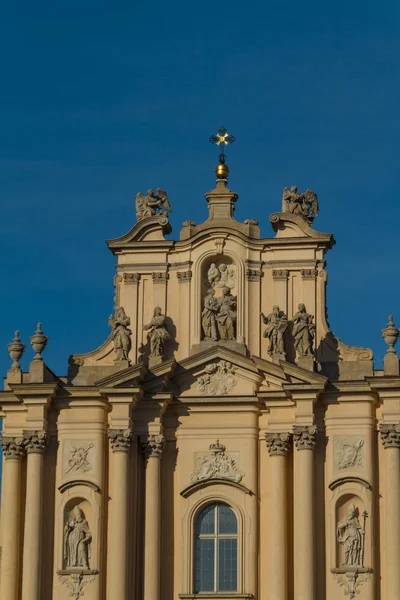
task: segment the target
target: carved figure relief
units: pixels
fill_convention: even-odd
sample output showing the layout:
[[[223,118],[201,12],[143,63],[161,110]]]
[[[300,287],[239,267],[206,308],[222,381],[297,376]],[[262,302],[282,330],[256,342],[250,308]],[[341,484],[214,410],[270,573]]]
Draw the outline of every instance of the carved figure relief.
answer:
[[[363,567],[365,532],[367,513],[363,512],[364,520],[364,526],[362,527],[358,518],[358,510],[352,502],[348,509],[348,515],[342,520],[337,523],[337,540],[342,548],[342,554],[340,562],[341,566],[356,566]]]
[[[228,361],[221,360],[219,363],[211,363],[205,367],[206,374],[198,378],[197,387],[198,392],[202,395],[209,395],[213,396],[218,395],[227,395],[237,383],[233,376],[235,372],[235,367]]]
[[[204,301],[204,307],[202,313],[202,327],[204,335],[204,340],[208,341],[227,340],[234,340],[236,335],[237,304],[236,299],[231,293],[231,289],[227,287],[222,287],[222,296],[219,298],[215,298],[215,290],[211,287],[207,292]]]
[[[243,479],[243,474],[238,469],[234,460],[225,454],[226,447],[218,442],[220,440],[215,440],[217,441],[209,446],[210,454],[198,456],[195,471],[191,477],[191,481],[194,482],[210,479],[227,479],[238,483]]]
[[[283,336],[288,324],[286,315],[279,309],[279,306],[275,305],[269,315],[265,316],[263,312],[261,315],[263,322],[267,326],[264,332],[263,336],[269,340],[268,354],[271,356],[280,355],[285,358],[284,340]]]
[[[359,436],[344,436],[336,437],[335,435],[334,442],[334,452],[335,470],[336,472],[350,469],[362,470],[365,465],[364,452],[364,438]]]
[[[115,361],[129,360],[129,354],[131,347],[131,338],[132,332],[128,327],[130,324],[130,319],[126,314],[124,308],[120,307],[115,307],[114,317],[112,314],[109,318],[108,324],[113,330],[112,334],[116,356]]]
[[[91,575],[84,575],[81,573],[72,573],[69,575],[63,575],[59,577],[60,583],[68,588],[70,592],[68,596],[74,600],[79,600],[84,594],[84,587],[88,584],[94,582],[96,577],[97,572],[92,571]]]
[[[148,337],[150,349],[150,357],[164,357],[164,342],[171,338],[171,337],[165,325],[166,317],[163,315],[160,307],[156,307],[154,310],[153,317],[149,323],[149,324],[143,326],[144,330],[148,331],[147,337]]]
[[[297,186],[292,186],[289,190],[286,186],[283,191],[282,204],[282,212],[288,212],[302,217],[311,225],[314,219],[318,214],[319,208],[317,195],[309,189],[303,193],[298,193],[298,189]]]
[[[90,552],[90,548],[92,537],[87,521],[83,512],[77,504],[70,514],[64,529],[64,557],[65,565],[67,569],[79,567],[83,569],[89,569]]]
[[[315,325],[313,322],[314,317],[307,313],[305,305],[301,302],[298,306],[298,312],[294,315],[293,320],[294,325],[293,328],[294,345],[298,356],[312,356],[313,352],[312,347],[315,334]]]
[[[137,221],[140,221],[145,218],[154,216],[157,214],[161,214],[166,217],[168,217],[168,213],[172,212],[166,192],[158,187],[156,193],[151,189],[148,190],[146,196],[140,192],[136,195],[135,201]]]
[[[89,455],[91,449],[94,448],[94,443],[90,443],[87,447],[81,446],[69,445],[69,453],[68,464],[64,474],[66,475],[74,470],[83,473],[89,472],[92,468],[92,466]]]
[[[221,263],[217,267],[215,263],[212,263],[208,271],[207,276],[208,282],[212,287],[219,288],[227,287],[232,290],[236,285],[237,278],[237,274],[236,265]]]

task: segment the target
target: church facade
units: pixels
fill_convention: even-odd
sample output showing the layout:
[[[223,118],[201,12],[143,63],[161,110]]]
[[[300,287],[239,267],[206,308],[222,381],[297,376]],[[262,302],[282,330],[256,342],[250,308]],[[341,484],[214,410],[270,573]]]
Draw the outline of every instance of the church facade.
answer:
[[[0,600],[235,600],[334,600],[345,598],[364,600],[396,600],[400,598],[400,393],[399,360],[394,347],[400,333],[391,320],[382,333],[388,346],[383,369],[375,368],[371,350],[346,345],[331,332],[326,315],[327,274],[324,257],[335,243],[332,235],[315,229],[318,206],[316,194],[285,188],[282,204],[270,217],[271,237],[261,238],[258,223],[253,217],[239,223],[233,216],[237,195],[228,188],[228,168],[222,163],[217,166],[217,186],[206,195],[209,217],[202,224],[184,221],[178,241],[164,238],[170,232],[168,195],[161,189],[136,196],[136,222],[128,233],[107,243],[118,262],[114,279],[115,309],[109,320],[110,336],[99,349],[70,357],[68,376],[57,376],[46,366],[42,353],[48,341],[40,325],[30,341],[35,353],[27,373],[18,364],[25,347],[18,334],[8,348],[13,362],[0,395],[3,457]]]

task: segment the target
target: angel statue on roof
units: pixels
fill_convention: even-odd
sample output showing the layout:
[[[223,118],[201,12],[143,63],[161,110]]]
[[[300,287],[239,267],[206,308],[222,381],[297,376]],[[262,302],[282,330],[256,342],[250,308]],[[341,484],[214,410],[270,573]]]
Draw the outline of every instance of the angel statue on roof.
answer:
[[[307,190],[303,193],[299,193],[297,186],[292,186],[290,189],[286,187],[284,188],[282,202],[282,212],[288,212],[302,217],[311,225],[314,219],[318,214],[319,209],[317,196],[312,190]]]
[[[172,212],[171,206],[170,206],[167,194],[164,190],[158,188],[155,194],[152,189],[147,190],[147,195],[145,195],[140,192],[136,195],[135,201],[137,221],[140,221],[145,218],[154,216],[157,214],[162,214],[167,216],[167,213]]]

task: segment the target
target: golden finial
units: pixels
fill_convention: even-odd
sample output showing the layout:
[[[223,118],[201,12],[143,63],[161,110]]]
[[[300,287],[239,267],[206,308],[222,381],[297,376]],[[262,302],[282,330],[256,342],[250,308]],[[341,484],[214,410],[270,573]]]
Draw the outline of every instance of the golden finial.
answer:
[[[217,179],[227,180],[228,175],[229,171],[228,167],[225,162],[226,158],[225,151],[225,146],[234,142],[237,139],[232,135],[228,134],[226,128],[220,127],[216,134],[210,137],[209,140],[211,143],[216,145],[220,147],[219,162],[216,168]]]

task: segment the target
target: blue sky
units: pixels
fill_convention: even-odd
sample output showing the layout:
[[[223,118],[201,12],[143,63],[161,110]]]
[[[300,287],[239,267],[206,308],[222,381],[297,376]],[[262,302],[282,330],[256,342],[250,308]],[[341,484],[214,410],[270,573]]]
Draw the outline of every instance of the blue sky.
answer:
[[[27,346],[39,319],[49,339],[45,360],[58,374],[66,374],[68,354],[93,350],[109,335],[108,316],[112,310],[114,259],[103,241],[123,234],[135,223],[134,194],[159,186],[167,191],[173,207],[173,236],[177,238],[183,220],[203,221],[207,215],[204,193],[213,187],[216,150],[206,140],[223,123],[238,139],[229,151],[230,187],[240,194],[236,217],[259,219],[263,237],[272,235],[268,215],[280,209],[282,189],[291,185],[312,189],[319,194],[320,216],[315,223],[317,230],[333,232],[338,243],[327,256],[329,277],[328,306],[331,329],[346,343],[373,348],[377,367],[381,367],[385,346],[380,334],[391,311],[400,326],[399,230],[400,214],[399,181],[400,5],[396,2],[237,2],[223,3],[87,2],[6,3],[1,9],[0,38],[2,91],[0,97],[0,224],[1,266],[0,370],[4,375],[10,364],[6,346],[18,327]],[[25,369],[34,354],[28,346],[22,363]]]

